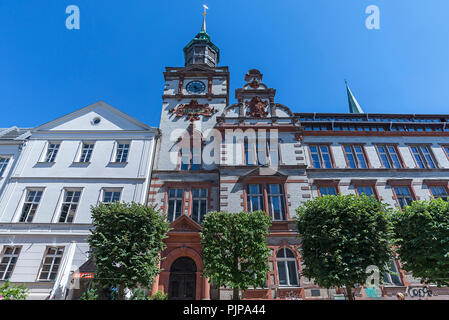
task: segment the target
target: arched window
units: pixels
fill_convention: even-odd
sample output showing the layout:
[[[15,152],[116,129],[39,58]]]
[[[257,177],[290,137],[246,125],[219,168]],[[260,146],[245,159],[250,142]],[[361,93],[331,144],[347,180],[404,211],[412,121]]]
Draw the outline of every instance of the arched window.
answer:
[[[282,248],[278,250],[276,257],[277,263],[279,286],[298,286],[299,284],[297,266],[296,259],[294,253],[290,249]]]

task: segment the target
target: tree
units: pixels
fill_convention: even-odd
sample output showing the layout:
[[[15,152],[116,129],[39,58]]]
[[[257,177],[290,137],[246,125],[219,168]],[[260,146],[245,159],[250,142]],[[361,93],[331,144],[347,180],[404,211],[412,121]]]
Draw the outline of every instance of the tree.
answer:
[[[316,198],[305,203],[296,210],[298,214],[296,218],[297,226],[301,241],[300,251],[304,262],[303,275],[314,280],[318,285],[326,288],[346,286],[348,299],[353,300],[352,287],[357,284],[365,284],[367,277],[366,268],[371,265],[377,266],[381,272],[386,270],[385,264],[391,257],[392,222],[390,218],[391,212],[386,205],[378,201],[374,197],[350,195],[340,195],[334,196],[330,195]]]
[[[397,211],[394,216],[394,224],[397,248],[396,251],[402,264],[403,269],[422,279],[423,284],[433,283],[439,286],[449,286],[449,203],[439,199],[433,199],[429,201],[414,201],[411,206],[406,207],[401,211]]]
[[[208,277],[210,281],[220,287],[225,286],[233,288],[233,300],[239,300],[239,289],[246,290],[250,286],[259,287],[263,287],[269,270],[268,260],[270,251],[267,245],[266,235],[268,234],[271,221],[267,214],[261,211],[254,212],[229,213],[223,212],[211,212],[206,215],[201,234],[201,242],[203,249],[203,259],[204,267],[203,276]]]
[[[1,286],[0,287],[0,296],[1,296],[3,300],[24,300],[27,298],[28,294],[28,289],[24,286],[26,285],[18,285],[12,284],[8,281],[4,281],[6,282]]]
[[[96,266],[96,280],[104,287],[119,286],[118,299],[124,299],[124,288],[133,288],[140,284],[150,286],[155,276],[160,272],[159,263],[161,259],[160,252],[166,247],[163,241],[167,236],[169,223],[165,221],[165,217],[159,212],[152,208],[136,203],[121,203],[117,202],[110,204],[100,203],[97,207],[91,207],[94,229],[88,239]]]

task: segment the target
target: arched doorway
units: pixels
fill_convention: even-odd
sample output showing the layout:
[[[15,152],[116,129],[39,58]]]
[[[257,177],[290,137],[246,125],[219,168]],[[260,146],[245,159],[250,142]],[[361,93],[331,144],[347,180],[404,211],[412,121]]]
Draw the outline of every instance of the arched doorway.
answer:
[[[170,269],[169,288],[168,299],[173,300],[194,300],[196,296],[196,274],[197,268],[195,262],[191,258],[185,257],[181,257],[176,260],[172,265]]]

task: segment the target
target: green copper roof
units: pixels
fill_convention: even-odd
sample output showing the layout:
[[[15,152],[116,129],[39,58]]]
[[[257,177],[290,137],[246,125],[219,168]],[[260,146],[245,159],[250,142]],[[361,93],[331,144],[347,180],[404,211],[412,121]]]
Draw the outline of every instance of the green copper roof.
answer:
[[[350,113],[357,113],[359,114],[364,113],[361,107],[357,101],[349,87],[349,86],[346,80],[346,86],[348,98],[349,108]]]
[[[184,54],[186,57],[187,50],[192,46],[196,44],[201,44],[210,46],[211,48],[217,52],[217,63],[218,65],[220,55],[219,54],[219,48],[211,42],[211,38],[210,37],[206,31],[202,30],[196,35],[194,39],[193,39],[184,47],[183,52],[184,50]]]

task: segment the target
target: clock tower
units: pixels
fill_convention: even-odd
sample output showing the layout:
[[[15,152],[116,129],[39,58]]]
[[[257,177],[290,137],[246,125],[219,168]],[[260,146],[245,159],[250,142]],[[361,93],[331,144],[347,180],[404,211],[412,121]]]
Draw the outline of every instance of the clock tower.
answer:
[[[183,67],[166,67],[164,74],[165,83],[160,124],[160,137],[153,169],[148,197],[148,204],[161,210],[166,216],[172,229],[166,240],[167,247],[162,254],[166,259],[162,261],[161,267],[164,271],[157,277],[152,291],[163,290],[169,294],[169,299],[207,299],[211,296],[208,280],[195,274],[194,270],[202,270],[201,249],[199,233],[203,219],[207,212],[219,210],[219,163],[220,150],[207,150],[212,144],[216,145],[218,140],[211,133],[217,122],[217,117],[221,115],[229,102],[229,68],[218,66],[221,51],[211,40],[210,36],[206,31],[206,22],[204,17],[202,29],[183,49],[185,62]],[[183,286],[179,287],[179,283],[189,283],[188,290]],[[182,274],[175,273],[177,269],[182,269]],[[209,160],[205,160],[204,154],[209,154]],[[178,277],[184,277],[181,282]]]

